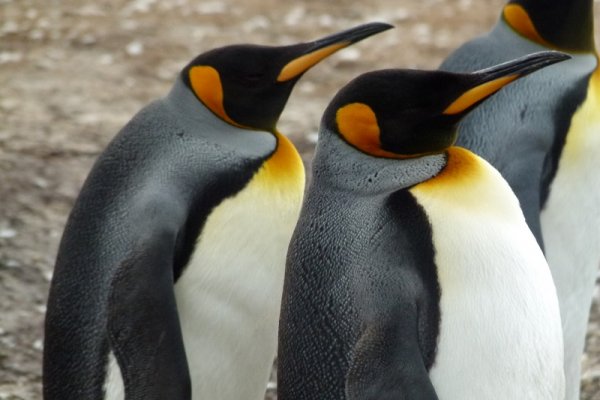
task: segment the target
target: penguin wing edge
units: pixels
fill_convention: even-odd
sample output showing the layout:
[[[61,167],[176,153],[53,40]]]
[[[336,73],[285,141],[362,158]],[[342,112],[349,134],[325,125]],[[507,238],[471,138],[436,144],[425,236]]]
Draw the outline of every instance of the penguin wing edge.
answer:
[[[346,391],[348,400],[439,400],[437,395],[430,379],[419,349],[416,327],[416,321],[414,321],[415,329],[414,338],[407,337],[407,332],[414,331],[398,323],[393,323],[369,326],[362,334],[354,349],[354,355],[352,359],[346,382]]]
[[[191,399],[191,384],[174,292],[173,263],[173,256],[176,233],[162,228],[145,234],[144,238],[139,240],[125,260],[121,263],[111,283],[111,289],[109,297],[107,329],[111,348],[119,365],[125,388],[125,400],[150,400],[154,399],[187,400]]]

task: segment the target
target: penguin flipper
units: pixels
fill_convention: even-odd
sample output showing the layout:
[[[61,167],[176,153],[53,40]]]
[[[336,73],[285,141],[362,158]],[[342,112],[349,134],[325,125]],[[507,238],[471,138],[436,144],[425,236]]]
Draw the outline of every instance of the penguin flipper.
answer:
[[[414,338],[407,337],[407,327],[396,322],[385,325],[370,326],[364,331],[356,345],[346,383],[347,400],[439,400],[425,367],[416,335],[416,325]]]
[[[191,399],[191,384],[174,293],[173,262],[174,234],[163,230],[141,240],[119,267],[111,285],[108,312],[108,331],[109,341],[120,368],[124,383],[126,400],[151,400],[155,399],[186,400]]]

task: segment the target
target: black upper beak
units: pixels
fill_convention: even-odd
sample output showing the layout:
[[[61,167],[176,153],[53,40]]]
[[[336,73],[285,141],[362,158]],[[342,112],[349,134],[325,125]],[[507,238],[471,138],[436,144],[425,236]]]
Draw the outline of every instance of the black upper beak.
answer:
[[[282,69],[277,79],[280,83],[297,77],[325,58],[339,50],[362,40],[373,35],[392,28],[394,26],[384,23],[369,23],[337,33],[328,36],[315,41],[298,45],[299,52],[297,56],[286,64]]]
[[[523,57],[488,68],[474,72],[473,74],[480,76],[480,83],[488,82],[498,78],[515,75],[519,78],[525,76],[542,68],[572,58],[568,54],[556,51],[544,51],[542,52],[534,53]]]
[[[540,69],[545,67],[571,58],[572,57],[564,53],[553,51],[546,51],[528,55],[514,60],[468,74],[466,76],[469,83],[463,92],[444,110],[444,114],[451,115],[462,113],[493,94],[506,85],[514,81]]]
[[[346,46],[353,44],[373,35],[393,28],[393,25],[385,23],[375,22],[362,25],[330,35],[312,42],[310,44],[305,54],[333,45],[340,44],[346,44]]]

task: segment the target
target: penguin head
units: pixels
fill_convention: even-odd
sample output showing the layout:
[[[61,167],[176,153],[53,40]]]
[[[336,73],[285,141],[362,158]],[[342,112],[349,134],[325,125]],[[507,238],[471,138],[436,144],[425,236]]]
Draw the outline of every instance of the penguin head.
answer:
[[[594,39],[593,10],[593,0],[510,0],[505,6],[502,13],[502,20],[515,31],[522,36],[545,47],[575,52],[593,52],[595,48]]]
[[[537,53],[489,68],[471,73],[453,73],[442,71],[394,70],[379,70],[361,75],[346,86],[336,95],[324,113],[322,124],[326,131],[334,132],[355,149],[372,156],[392,159],[412,158],[441,153],[455,142],[458,122],[480,103],[509,83],[532,72],[570,57],[563,53],[550,51]]]
[[[391,25],[383,23],[369,23],[311,42],[279,47],[252,45],[234,45],[215,49],[198,56],[182,70],[182,79],[186,85],[205,106],[221,119],[235,126],[251,129],[273,131],[281,113],[295,84],[305,72],[322,60],[337,51],[370,36],[391,28]]]

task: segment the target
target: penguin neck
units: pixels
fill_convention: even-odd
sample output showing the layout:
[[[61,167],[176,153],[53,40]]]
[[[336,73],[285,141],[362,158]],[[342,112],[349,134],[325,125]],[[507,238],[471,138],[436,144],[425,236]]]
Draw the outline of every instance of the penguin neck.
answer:
[[[170,92],[166,97],[164,101],[185,125],[187,127],[194,129],[199,126],[205,126],[212,129],[205,129],[205,133],[215,132],[219,132],[221,136],[228,133],[239,132],[245,129],[229,124],[216,115],[199,100],[186,85],[180,76],[175,82]],[[264,134],[269,134],[265,131]]]
[[[410,189],[411,193],[415,194],[419,199],[428,198],[440,203],[452,204],[454,209],[460,209],[475,213],[488,213],[518,220],[523,220],[523,214],[518,205],[518,201],[508,184],[502,177],[499,172],[486,161],[465,148],[453,146],[446,151],[447,157],[447,163],[443,170],[433,178],[418,184]]]
[[[275,149],[262,166],[257,174],[257,178],[270,186],[276,186],[286,190],[295,190],[299,188],[303,191],[305,179],[305,172],[302,160],[292,141],[275,129],[273,133],[277,141]]]
[[[377,196],[385,196],[424,181],[433,177],[443,169],[446,163],[446,155],[438,154],[416,158],[400,159],[394,159],[375,157],[359,151],[352,147],[335,133],[328,129],[322,127],[320,133],[313,163],[313,182],[323,190],[339,193],[351,193],[353,197],[357,194],[370,197]]]
[[[191,122],[198,123],[204,123],[211,120],[217,120],[212,112],[205,106],[201,103],[184,83],[181,77],[178,77],[175,81],[169,93],[165,99],[166,103],[182,117]]]
[[[204,139],[210,143],[219,145],[228,151],[234,152],[239,157],[265,160],[269,158],[277,147],[277,139],[272,132],[246,129],[234,126],[224,121],[218,117],[202,104],[179,78],[175,83],[170,93],[160,101],[168,108],[170,112],[176,119],[177,125],[183,134],[187,134]]]
[[[198,134],[202,134],[214,142],[230,142],[237,139],[236,143],[243,141],[245,146],[264,148],[267,142],[271,142],[275,137],[275,145],[270,154],[265,157],[265,161],[257,173],[255,177],[258,182],[272,188],[280,188],[284,190],[293,189],[292,192],[297,192],[297,187],[303,192],[305,177],[304,166],[301,158],[295,147],[289,139],[275,129],[271,132],[241,128],[225,122],[198,100],[181,78],[178,78],[164,101],[180,118],[180,122],[186,128]],[[197,126],[203,126],[207,128],[199,131]]]
[[[595,52],[593,12],[593,0],[511,0],[505,6],[503,12],[503,20],[515,30],[529,39],[545,46],[559,50],[574,52]]]

